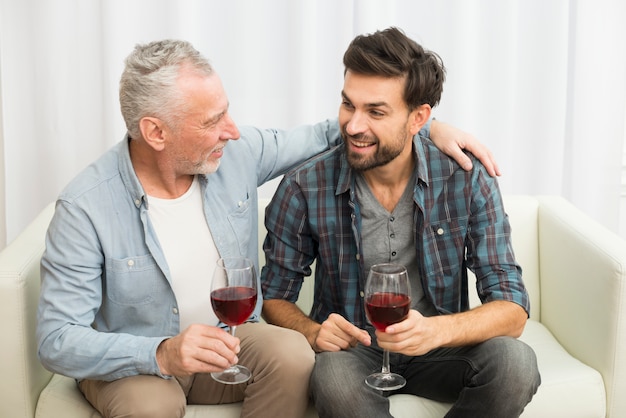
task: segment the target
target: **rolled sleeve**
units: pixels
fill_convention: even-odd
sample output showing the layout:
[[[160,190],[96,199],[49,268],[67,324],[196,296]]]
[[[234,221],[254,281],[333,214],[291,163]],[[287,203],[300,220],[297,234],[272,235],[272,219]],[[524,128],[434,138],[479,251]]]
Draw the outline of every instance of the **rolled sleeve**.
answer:
[[[315,258],[314,245],[307,222],[306,204],[295,184],[287,178],[282,181],[266,211],[265,223],[268,233],[265,239],[263,247],[266,258],[266,264],[263,268],[261,277],[264,299],[282,299],[296,303],[305,276],[311,276],[310,266]]]
[[[510,301],[520,305],[529,315],[530,311],[529,297],[522,278],[522,271],[515,258],[511,240],[511,228],[499,193],[497,183],[481,171],[479,175],[478,183],[481,187],[474,188],[479,192],[474,196],[472,211],[474,215],[471,222],[468,252],[468,266],[476,274],[478,295],[483,303],[498,300]],[[485,191],[492,191],[488,193],[481,193]]]

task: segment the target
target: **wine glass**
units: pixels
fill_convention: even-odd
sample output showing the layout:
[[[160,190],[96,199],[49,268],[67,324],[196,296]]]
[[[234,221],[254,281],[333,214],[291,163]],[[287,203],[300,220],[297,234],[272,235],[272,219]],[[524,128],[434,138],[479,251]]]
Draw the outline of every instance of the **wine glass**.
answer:
[[[235,336],[236,326],[246,321],[254,310],[257,300],[257,283],[254,265],[250,259],[239,257],[223,258],[218,259],[213,276],[210,295],[212,307],[218,319],[229,326],[231,335]],[[233,365],[224,371],[211,373],[214,380],[227,384],[236,384],[246,382],[251,376],[250,370],[240,365]]]
[[[388,326],[403,320],[408,316],[410,305],[410,285],[406,268],[397,264],[386,263],[373,265],[370,270],[365,287],[365,308],[368,319],[377,330],[384,332]],[[367,385],[377,390],[386,391],[399,389],[405,385],[406,381],[402,376],[390,372],[389,363],[389,352],[385,349],[383,353],[383,364],[381,372],[369,375],[365,381]]]

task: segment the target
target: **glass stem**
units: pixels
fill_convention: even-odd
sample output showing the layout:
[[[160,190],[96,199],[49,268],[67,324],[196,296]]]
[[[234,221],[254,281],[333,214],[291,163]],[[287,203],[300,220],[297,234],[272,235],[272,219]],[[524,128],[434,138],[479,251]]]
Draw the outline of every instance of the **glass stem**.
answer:
[[[230,326],[229,329],[230,334],[234,337],[235,336],[236,326]],[[237,366],[236,364],[232,364],[227,370],[230,370],[236,373],[237,371]]]
[[[384,374],[388,374],[390,373],[389,362],[389,351],[385,349],[383,351],[383,358],[382,373]]]

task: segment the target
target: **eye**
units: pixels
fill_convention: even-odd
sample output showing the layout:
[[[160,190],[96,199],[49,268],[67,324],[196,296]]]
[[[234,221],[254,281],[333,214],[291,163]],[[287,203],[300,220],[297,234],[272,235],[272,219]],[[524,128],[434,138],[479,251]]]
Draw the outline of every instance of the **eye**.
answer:
[[[347,100],[343,100],[341,104],[342,106],[343,107],[347,109],[353,109],[353,105],[348,101]]]
[[[370,115],[372,115],[374,117],[379,118],[385,116],[385,113],[374,109],[375,110],[370,110]]]
[[[224,117],[225,113],[220,113],[220,114],[212,118],[205,121],[202,125],[204,129],[209,130],[214,129]]]

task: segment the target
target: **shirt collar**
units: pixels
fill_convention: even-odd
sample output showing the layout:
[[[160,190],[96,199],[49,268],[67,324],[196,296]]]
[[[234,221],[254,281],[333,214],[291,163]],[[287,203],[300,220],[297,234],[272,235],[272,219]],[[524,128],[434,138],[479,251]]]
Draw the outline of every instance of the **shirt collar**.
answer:
[[[147,205],[147,199],[145,199],[145,192],[136,174],[130,158],[130,141],[132,140],[127,133],[119,145],[118,161],[120,174],[125,187],[130,194],[136,207],[139,208],[144,200]]]
[[[133,199],[135,205],[138,209],[144,201],[148,207],[148,199],[145,198],[146,194],[136,174],[130,158],[130,141],[132,140],[127,133],[119,145],[118,161],[120,174],[125,187],[129,192]],[[208,183],[208,175],[199,175],[198,177],[202,189],[205,190]]]
[[[421,137],[418,133],[414,137],[413,144],[414,144],[413,148],[416,158],[416,167],[417,181],[427,186],[428,186],[430,181],[429,172],[426,163],[428,157],[427,152],[425,146],[426,141],[430,142],[429,138]]]
[[[428,186],[429,182],[429,173],[425,163],[427,160],[427,151],[425,147],[425,143],[428,139],[416,134],[413,139],[413,149],[416,159],[416,176],[418,181]],[[340,160],[340,169],[338,182],[335,193],[338,195],[346,192],[354,186],[354,172],[348,163],[345,154],[345,145],[342,144],[339,148],[341,153]]]

